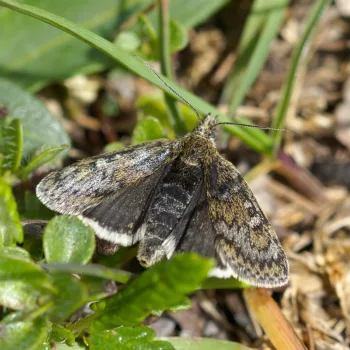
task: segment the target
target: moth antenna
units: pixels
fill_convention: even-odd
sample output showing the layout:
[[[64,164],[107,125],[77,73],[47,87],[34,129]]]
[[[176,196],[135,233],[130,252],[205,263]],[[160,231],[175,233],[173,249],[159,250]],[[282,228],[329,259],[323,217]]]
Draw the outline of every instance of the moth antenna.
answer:
[[[267,130],[274,130],[290,132],[294,133],[296,135],[300,135],[296,132],[288,129],[282,128],[265,127],[254,125],[237,123],[233,122],[220,122],[215,124],[214,124],[212,128],[214,128],[218,126],[219,125],[233,125],[246,127],[262,129]]]
[[[144,60],[140,57],[136,55],[134,55],[134,56],[146,65],[157,77],[162,83],[178,97],[190,108],[191,108],[193,112],[194,112],[198,119],[198,120],[202,120],[202,119],[196,109],[184,98],[171,87],[167,84],[153,68]]]

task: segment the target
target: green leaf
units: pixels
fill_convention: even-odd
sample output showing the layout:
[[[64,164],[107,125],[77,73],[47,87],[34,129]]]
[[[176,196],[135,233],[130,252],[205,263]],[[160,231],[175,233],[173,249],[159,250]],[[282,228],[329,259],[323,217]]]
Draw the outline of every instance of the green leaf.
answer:
[[[84,41],[119,62],[120,64],[161,89],[174,98],[180,101],[180,97],[171,91],[138,59],[129,54],[97,35],[65,19],[37,8],[18,3],[10,0],[0,0],[0,5],[5,6],[33,17],[57,27],[67,32]],[[232,134],[239,137],[253,148],[259,152],[270,154],[273,145],[272,140],[268,135],[261,130],[256,128],[250,128],[227,125],[222,127]],[[230,119],[217,109],[205,101],[185,90],[168,79],[162,76],[165,82],[180,95],[196,108],[199,113],[217,115],[220,122],[230,121]],[[236,118],[236,122],[241,123],[247,123],[250,122],[242,118]],[[199,5],[192,4],[194,7]]]
[[[29,175],[32,172],[37,169],[41,166],[49,162],[55,158],[61,152],[69,147],[68,145],[62,145],[64,146],[56,147],[50,147],[47,149],[43,149],[35,156],[34,156],[24,168],[20,170],[19,175],[24,177]]]
[[[1,8],[0,13],[1,20],[0,43],[0,71],[2,76],[10,79],[26,89],[37,90],[51,81],[61,80],[79,73],[90,73],[103,70],[115,64],[112,60],[83,43],[57,29],[28,17],[24,17],[8,9]],[[154,0],[130,0],[126,1],[106,0],[102,1],[90,0],[62,0],[58,1],[46,0],[25,0],[26,4],[40,7],[77,23],[103,37],[110,37],[118,28],[132,17],[152,4]],[[14,43],[16,43],[16,50],[10,50]]]
[[[161,338],[159,339],[165,340],[172,344],[176,350],[214,350],[212,349],[219,350],[254,350],[239,343],[220,340],[207,338],[203,338],[171,337]]]
[[[38,306],[38,298],[41,297],[43,301],[45,296],[48,300],[55,291],[46,274],[35,264],[26,257],[22,257],[16,252],[3,249],[0,252],[0,304],[13,310],[32,309]]]
[[[63,326],[58,324],[52,324],[52,326],[49,335],[49,339],[48,339],[50,343],[65,343],[68,345],[73,345],[75,341],[75,338],[73,334],[70,330]]]
[[[153,94],[151,95],[144,95],[137,100],[137,107],[142,111],[144,115],[156,117],[161,123],[164,128],[166,128],[168,138],[169,137],[174,137],[174,133],[172,129],[167,110],[164,100],[163,96],[159,94]],[[181,105],[180,108],[181,113],[184,119],[185,124],[188,130],[193,130],[198,123],[197,117],[189,107],[185,105]]]
[[[95,238],[93,230],[82,223],[78,218],[63,215],[53,218],[47,225],[44,232],[43,244],[45,256],[47,262],[70,263],[79,263],[83,264],[88,262],[92,257],[95,247]]]
[[[170,47],[171,53],[179,51],[183,49],[187,46],[188,41],[188,37],[186,28],[178,21],[174,20],[170,20]]]
[[[167,130],[167,132],[172,131],[171,125],[164,99],[162,94],[157,93],[157,94],[148,95],[144,95],[139,98],[136,103],[137,108],[141,110],[145,116],[152,116],[158,119],[164,128],[165,127]],[[196,122],[197,124],[197,117]]]
[[[159,41],[159,37],[155,29],[148,19],[148,17],[141,15],[139,18],[135,26],[130,30],[122,32],[117,36],[115,43],[119,47],[127,52],[134,53],[141,56],[146,59],[157,60],[159,57],[159,49],[160,45]],[[187,29],[179,21],[171,20],[170,23],[170,36],[169,40],[170,48],[170,52],[173,53],[183,49],[187,44]]]
[[[49,323],[45,317],[41,317],[33,320],[21,321],[12,321],[13,314],[9,314],[0,324],[0,349],[5,350],[16,350],[14,349],[37,350],[39,348],[46,338],[49,327]]]
[[[17,257],[30,260],[30,255],[27,250],[17,247],[5,247],[0,249],[1,254],[9,255],[10,256]]]
[[[80,308],[87,302],[87,292],[85,288],[75,276],[60,273],[56,273],[51,276],[51,282],[58,292],[53,305],[48,313],[51,319],[55,322],[63,321]]]
[[[0,105],[4,105],[8,108],[11,117],[20,119],[22,121],[23,131],[23,158],[27,160],[33,151],[45,145],[49,145],[55,147],[65,144],[70,144],[69,138],[63,128],[56,119],[39,100],[21,89],[16,85],[6,80],[0,78]]]
[[[134,129],[132,137],[132,143],[135,144],[141,143],[157,139],[163,138],[165,137],[162,126],[158,119],[153,117],[147,117],[142,119],[142,120],[138,122]]]
[[[10,186],[4,182],[4,181],[0,176],[0,247],[13,245],[17,242],[21,243],[23,240],[23,230],[21,225],[19,216],[17,210],[17,206]]]
[[[0,171],[4,172],[7,171],[15,172],[19,168],[22,156],[23,144],[23,135],[22,124],[19,119],[13,119],[13,120],[5,124],[3,128],[3,151],[4,157]]]
[[[119,142],[115,141],[117,142],[112,142],[108,144],[104,147],[104,152],[113,152],[121,149],[125,147],[125,145],[121,142]]]
[[[212,266],[212,261],[208,259],[202,258],[195,254],[179,254],[171,259],[162,261],[153,266],[139,277],[124,288],[115,296],[93,305],[95,312],[92,329],[99,331],[113,328],[119,325],[132,326],[139,324],[149,315],[155,311],[171,309],[183,303],[185,295],[197,289],[202,281],[206,278],[208,272]]]
[[[130,31],[122,31],[117,37],[115,41],[115,44],[119,47],[127,52],[131,52],[130,53],[134,52],[141,46],[142,40],[137,34],[137,33]]]
[[[169,309],[170,312],[181,312],[190,309],[192,307],[192,303],[190,299],[188,297],[184,297],[183,300],[176,305],[170,308]]]
[[[168,342],[160,340],[154,340],[155,335],[155,331],[148,327],[140,326],[135,328],[125,327],[121,327],[113,330],[96,333],[92,333],[89,339],[90,341],[90,349],[93,350],[132,350],[136,349],[141,350],[175,350],[175,348]]]

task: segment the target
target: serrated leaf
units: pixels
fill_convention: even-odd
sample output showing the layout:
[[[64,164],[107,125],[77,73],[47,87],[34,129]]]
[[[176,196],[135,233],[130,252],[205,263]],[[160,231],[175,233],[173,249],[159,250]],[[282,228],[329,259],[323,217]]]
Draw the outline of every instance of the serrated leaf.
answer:
[[[95,236],[93,230],[82,223],[78,218],[62,215],[54,218],[49,222],[44,231],[43,244],[45,256],[47,262],[66,263],[79,263],[83,264],[88,262],[92,257],[95,247]]]
[[[19,216],[17,210],[17,205],[13,196],[12,191],[10,186],[4,182],[4,181],[0,176],[0,247],[9,246],[14,245],[16,241],[20,243],[23,241],[23,230],[21,225]]]
[[[132,143],[135,144],[141,143],[157,139],[164,138],[164,134],[162,126],[158,119],[157,119],[153,117],[147,117],[138,122],[134,129],[132,139]]]
[[[145,272],[139,277],[124,288],[115,296],[93,305],[96,313],[96,318],[93,322],[92,329],[97,330],[104,330],[113,328],[119,325],[132,326],[139,324],[149,315],[154,311],[165,310],[173,308],[180,304],[183,304],[184,296],[198,288],[200,283],[206,278],[208,272],[212,266],[212,261],[194,254],[178,254],[171,259],[162,261],[158,263]]]
[[[8,9],[0,8],[1,25],[0,38],[0,71],[2,76],[14,81],[22,87],[37,90],[51,81],[61,80],[78,73],[94,72],[101,71],[116,64],[112,60],[84,43],[55,28],[28,17],[23,16]],[[109,37],[124,23],[136,14],[142,11],[152,4],[154,0],[133,0],[126,1],[106,0],[102,1],[90,0],[62,0],[58,1],[46,0],[25,0],[26,5],[37,6],[70,20],[104,37]],[[16,50],[7,49],[16,42]]]
[[[33,320],[12,322],[11,318],[14,316],[11,314],[0,323],[0,349],[5,350],[25,349],[26,350],[37,350],[45,340],[49,327],[49,323],[45,317],[40,317]]]
[[[48,147],[50,148],[44,150],[32,158],[29,162],[24,168],[20,170],[19,175],[20,176],[26,176],[43,165],[49,162],[55,158],[61,152],[69,147],[68,145],[62,145],[64,146],[56,147]]]
[[[3,130],[3,149],[4,157],[1,169],[2,173],[9,171],[14,172],[19,168],[22,156],[23,144],[23,135],[22,124],[19,119],[14,119],[4,125]]]
[[[86,302],[87,293],[85,288],[76,277],[66,274],[58,273],[54,273],[51,277],[51,281],[52,285],[56,288],[58,292],[53,305],[48,314],[51,320],[55,322],[63,321],[76,311],[83,306]]]
[[[16,310],[28,309],[32,309],[37,306],[38,298],[45,296],[49,299],[55,291],[46,274],[35,264],[26,257],[22,257],[17,253],[15,254],[7,249],[0,250],[0,305]]]
[[[239,343],[220,340],[207,338],[202,338],[172,337],[168,337],[159,339],[165,340],[172,344],[176,350],[214,350],[212,349],[219,350],[253,350],[253,349]]]
[[[26,159],[37,149],[45,145],[49,145],[53,147],[61,146],[63,144],[70,144],[69,137],[57,120],[40,101],[11,82],[0,78],[0,105],[6,106],[9,110],[10,116],[21,120],[23,128],[23,153],[22,157]]]
[[[90,337],[90,350],[132,350],[136,349],[141,350],[176,350],[169,342],[158,340],[154,340],[155,335],[155,331],[148,327],[141,326],[133,328],[127,327],[121,327],[113,330],[96,333],[92,333]]]

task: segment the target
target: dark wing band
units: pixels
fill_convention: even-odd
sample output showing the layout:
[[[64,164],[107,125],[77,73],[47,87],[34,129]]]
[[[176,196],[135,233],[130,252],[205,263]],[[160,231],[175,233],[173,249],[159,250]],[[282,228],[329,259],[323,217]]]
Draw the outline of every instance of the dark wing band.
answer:
[[[288,261],[276,234],[258,204],[253,194],[244,180],[233,165],[227,161],[218,154],[216,158],[207,163],[205,167],[205,178],[210,215],[215,231],[215,248],[219,257],[233,276],[252,285],[262,287],[275,287],[287,284],[289,273]]]

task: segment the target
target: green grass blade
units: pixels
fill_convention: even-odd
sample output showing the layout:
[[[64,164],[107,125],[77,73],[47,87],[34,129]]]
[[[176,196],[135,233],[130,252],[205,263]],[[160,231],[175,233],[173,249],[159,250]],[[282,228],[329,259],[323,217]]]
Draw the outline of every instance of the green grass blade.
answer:
[[[275,128],[284,128],[286,117],[294,87],[294,83],[296,79],[296,72],[303,58],[304,49],[310,40],[315,32],[315,28],[330,0],[317,0],[314,6],[306,24],[305,29],[299,42],[293,54],[287,78],[281,94],[272,126]],[[274,139],[274,151],[276,152],[279,148],[282,138],[283,130],[276,130],[271,132],[271,134]]]
[[[270,50],[270,45],[272,41],[277,35],[284,17],[285,12],[290,0],[255,0],[250,14],[244,29],[242,37],[239,46],[239,55],[236,61],[234,70],[224,89],[221,103],[230,104],[230,113],[234,114],[237,108],[242,102],[248,90],[253,84],[266,61],[268,55]]]
[[[110,42],[91,32],[69,21],[48,12],[26,5],[9,0],[0,0],[0,5],[4,6],[38,19],[56,27],[72,35],[94,47],[117,61],[126,68],[131,71],[140,76],[152,84],[158,87],[174,98],[179,99],[176,95],[167,89],[147,67],[135,57],[121,50]],[[241,127],[224,126],[225,130],[238,137],[258,152],[269,154],[273,145],[271,137],[261,130]],[[164,77],[165,82],[170,86],[195,107],[202,114],[212,113],[214,115],[218,115],[221,122],[230,121],[228,117],[213,106],[198,97],[183,89],[168,79]],[[248,121],[242,118],[237,119],[237,123],[248,123]]]

